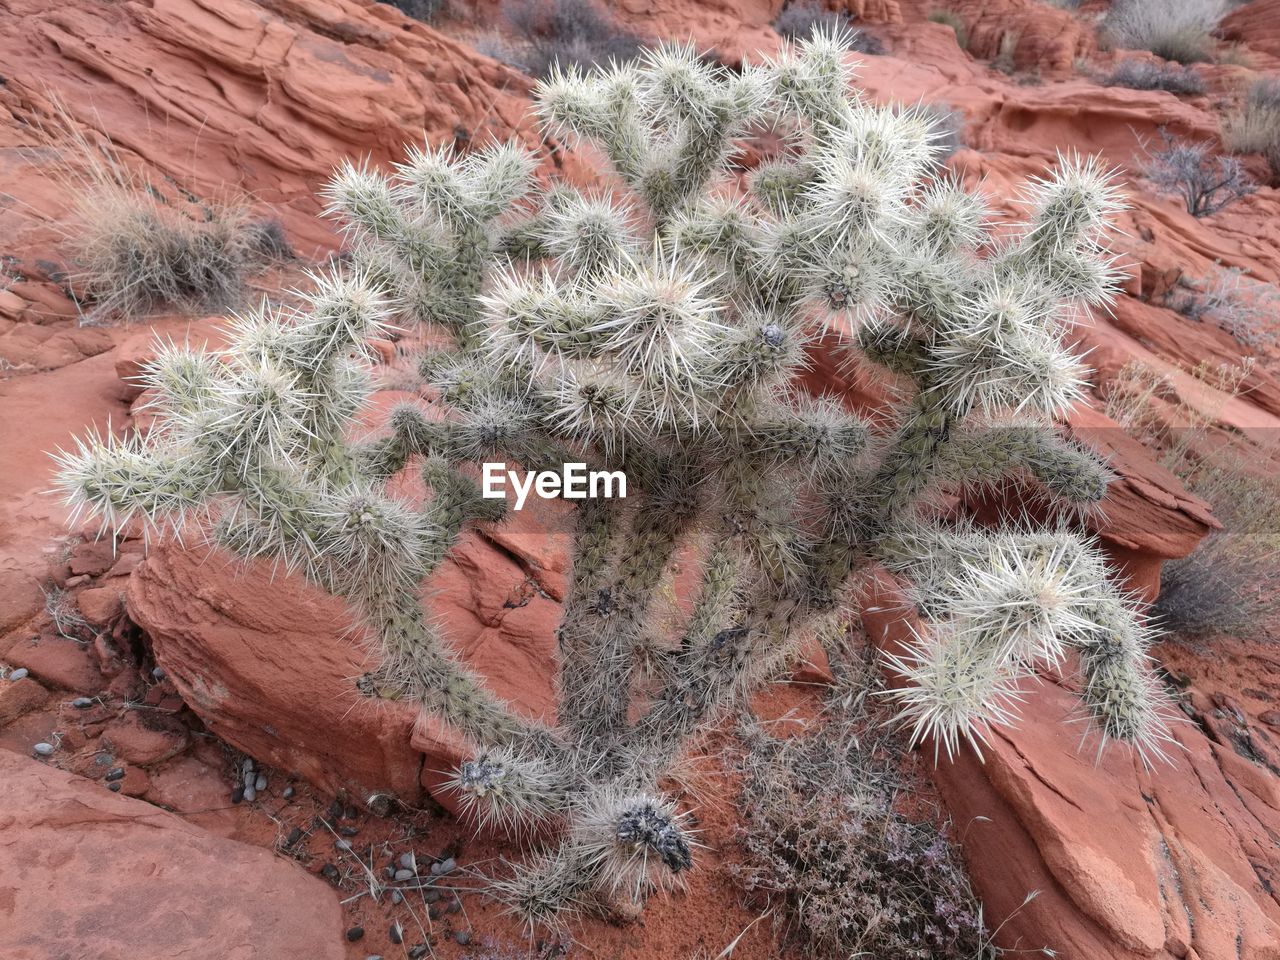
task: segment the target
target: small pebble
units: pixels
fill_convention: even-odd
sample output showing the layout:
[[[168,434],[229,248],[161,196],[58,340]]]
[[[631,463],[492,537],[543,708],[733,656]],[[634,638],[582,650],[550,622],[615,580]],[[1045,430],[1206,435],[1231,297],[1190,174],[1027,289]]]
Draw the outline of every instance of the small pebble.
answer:
[[[358,812],[354,804],[346,807],[342,814],[345,819],[353,820],[358,816]]]
[[[338,878],[339,873],[338,869],[331,863],[326,863],[322,868],[321,873],[330,880]]]
[[[424,896],[425,901],[430,904],[438,902],[441,897],[440,891],[432,888],[425,891]]]
[[[341,839],[336,841],[334,845],[337,850],[345,852],[350,852],[352,849],[352,845],[347,839]]]
[[[292,798],[295,794],[295,788],[291,785],[286,787],[282,793],[282,797],[287,800]]]
[[[383,957],[380,955],[370,955],[365,958],[365,960],[383,960]]]
[[[39,742],[34,745],[33,749],[35,753],[41,756],[49,756],[53,754],[55,749],[52,744],[45,742]]]
[[[243,801],[245,794],[244,788],[242,786],[238,786],[232,791],[231,798],[231,802],[234,804],[238,804]]]
[[[122,767],[115,767],[107,772],[104,779],[109,782],[113,782],[121,779],[125,776],[126,770]]]
[[[428,948],[426,944],[419,944],[410,949],[408,956],[409,956],[410,960],[419,960],[427,954]]]
[[[457,868],[456,860],[451,857],[441,862],[432,864],[431,871],[434,876],[443,876],[453,872]]]
[[[416,864],[414,854],[411,852],[400,854],[399,863],[402,868],[416,871]]]
[[[108,785],[108,789],[114,792],[119,792],[122,786],[120,782],[113,782]]]
[[[331,804],[328,810],[328,813],[331,818],[335,820],[339,819],[343,816],[344,809],[341,803],[336,798]]]
[[[363,938],[365,932],[363,928],[364,927],[356,926],[347,930],[345,935],[348,942],[356,942]]]
[[[389,937],[392,943],[398,945],[403,943],[403,930],[400,924],[397,922],[392,924],[389,930]]]
[[[401,869],[394,872],[394,879],[397,881],[405,881],[413,878],[415,875],[413,870]]]
[[[471,935],[470,931],[460,930],[455,933],[455,939],[458,944],[465,946],[469,944],[471,940]]]
[[[285,846],[291,847],[301,839],[303,831],[298,827],[294,826],[290,831],[285,840]]]
[[[259,774],[254,783],[254,787],[257,792],[262,792],[266,790],[268,785],[268,778],[263,774]]]
[[[337,828],[340,835],[347,837],[356,837],[359,833],[359,828],[351,826],[344,825]]]
[[[72,701],[72,706],[77,709],[86,709],[93,705],[93,700],[90,698],[81,696]]]
[[[434,904],[429,907],[428,914],[431,920],[438,920],[442,918],[444,912],[440,905]]]
[[[256,799],[256,791],[251,787],[243,789],[243,799],[246,801],[251,802]]]
[[[163,680],[167,675],[165,670],[161,667],[157,666],[152,671],[152,676],[157,680]]]
[[[252,758],[246,757],[242,763],[242,777],[247,777],[254,771],[254,762]]]
[[[19,668],[12,671],[9,675],[9,680],[14,682],[26,678],[29,674],[28,668]]]
[[[398,889],[393,889],[391,893],[391,902],[396,905],[400,904],[404,900],[403,893]]]
[[[462,903],[456,899],[448,904],[446,911],[449,914],[456,914],[460,912],[462,908]]]
[[[384,874],[387,879],[394,880],[396,871],[394,866],[388,866],[384,868]]]

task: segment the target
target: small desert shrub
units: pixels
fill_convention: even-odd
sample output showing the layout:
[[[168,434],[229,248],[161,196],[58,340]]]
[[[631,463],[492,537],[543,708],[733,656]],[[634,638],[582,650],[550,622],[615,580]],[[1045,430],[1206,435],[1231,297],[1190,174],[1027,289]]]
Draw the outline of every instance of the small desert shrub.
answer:
[[[964,137],[965,121],[963,113],[946,103],[937,102],[922,105],[919,115],[929,123],[933,137],[932,141],[938,150],[938,159],[945,159],[966,145]]]
[[[1213,276],[1190,282],[1182,277],[1165,297],[1165,304],[1192,321],[1215,323],[1245,346],[1257,349],[1275,345],[1280,339],[1280,293],[1274,285],[1251,279],[1240,268],[1221,268]]]
[[[1212,32],[1225,11],[1224,0],[1116,0],[1103,20],[1102,34],[1115,48],[1147,50],[1165,59],[1185,64],[1213,60],[1214,46]]]
[[[521,40],[521,48],[512,51],[512,59],[496,56],[536,77],[546,77],[555,65],[580,67],[605,66],[612,62],[624,62],[634,59],[644,49],[641,40],[623,27],[604,9],[586,0],[504,0],[501,12]]]
[[[79,270],[74,279],[84,298],[93,305],[84,322],[95,322],[112,316],[137,317],[162,309],[199,312],[225,312],[244,301],[247,278],[267,259],[288,249],[279,225],[253,221],[243,207],[210,203],[178,207],[163,202],[155,192],[142,193],[112,186],[91,191],[80,200],[77,229],[69,232]]]
[[[996,56],[992,61],[992,67],[1002,73],[1012,75],[1015,70],[1015,59],[1017,47],[1021,37],[1020,31],[1014,30],[1007,30],[1001,36]]]
[[[1138,59],[1126,59],[1117,63],[1110,73],[1101,77],[1099,82],[1106,86],[1121,87],[1138,90],[1161,90],[1178,95],[1199,95],[1206,91],[1204,80],[1197,71],[1189,67]]]
[[[421,21],[428,22],[432,21],[443,7],[443,0],[382,0],[390,5],[395,7],[407,16]]]
[[[850,29],[854,19],[844,12],[827,10],[818,0],[801,0],[787,4],[772,25],[780,36],[789,39],[808,39],[816,30],[828,33],[839,31],[851,33],[853,37],[852,48],[855,52],[870,55],[881,55],[885,49],[879,38],[864,31]]]
[[[929,13],[927,19],[931,22],[942,24],[951,27],[955,33],[958,46],[962,49],[968,50],[968,36],[966,24],[958,14],[948,10],[936,10]]]
[[[750,896],[774,907],[777,929],[809,956],[894,958],[898,960],[973,960],[984,955],[983,915],[951,840],[930,822],[916,822],[895,811],[902,787],[894,765],[904,747],[877,725],[865,693],[876,666],[872,660],[859,666],[857,690],[836,687],[824,728],[779,740],[755,723],[744,723],[742,810],[748,813],[738,835],[743,859],[729,870]]]
[[[1239,112],[1230,117],[1224,125],[1224,140],[1228,149],[1235,153],[1262,153],[1270,162],[1273,172],[1280,174],[1280,165],[1275,160],[1280,157],[1280,78],[1264,78],[1255,82],[1248,91],[1244,102]]]
[[[1166,131],[1161,130],[1161,148],[1148,151],[1145,172],[1159,190],[1176,194],[1182,199],[1188,212],[1198,218],[1215,213],[1235,201],[1254,192],[1257,188],[1237,158],[1211,154],[1211,144],[1178,141]]]

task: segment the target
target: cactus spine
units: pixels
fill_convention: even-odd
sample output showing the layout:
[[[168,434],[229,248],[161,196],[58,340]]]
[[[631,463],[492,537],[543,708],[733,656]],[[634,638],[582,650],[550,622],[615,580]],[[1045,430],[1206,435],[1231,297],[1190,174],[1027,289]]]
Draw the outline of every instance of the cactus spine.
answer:
[[[476,748],[452,782],[479,819],[515,826],[551,821],[560,838],[502,886],[529,923],[554,922],[564,911],[598,902],[636,901],[679,882],[695,860],[696,842],[658,779],[696,730],[770,677],[799,640],[839,615],[856,572],[879,562],[911,582],[925,626],[914,649],[889,661],[908,682],[892,692],[915,736],[951,753],[1015,717],[1023,677],[1079,658],[1086,709],[1104,735],[1158,757],[1166,740],[1159,690],[1146,666],[1149,638],[1088,540],[1061,526],[996,530],[939,521],[928,509],[935,492],[1022,475],[1041,483],[1047,497],[1084,509],[1102,499],[1107,474],[1091,455],[1058,439],[1052,421],[1081,395],[1085,372],[1058,340],[1064,326],[1113,296],[1115,279],[1104,243],[1109,219],[1121,206],[1104,170],[1072,156],[1026,190],[1030,216],[1021,231],[991,231],[982,201],[937,167],[928,121],[916,110],[873,107],[853,92],[846,36],[822,33],[736,75],[677,45],[598,73],[556,72],[534,97],[549,135],[595,142],[623,184],[613,194],[582,192],[560,182],[532,197],[534,158],[507,144],[463,156],[419,148],[389,176],[347,164],[325,191],[348,236],[354,268],[316,281],[301,310],[261,309],[236,322],[232,346],[221,356],[166,348],[149,371],[163,424],[143,443],[91,438],[61,457],[61,484],[74,504],[116,526],[132,518],[206,529],[241,556],[273,558],[350,602],[378,635],[385,665],[369,693],[413,698],[454,725]],[[537,468],[570,459],[627,471],[632,497],[583,505],[560,636],[559,725],[547,729],[517,716],[465,668],[423,614],[418,592],[466,524],[501,519],[460,467],[488,458]],[[354,443],[350,424],[369,391],[364,344],[393,320],[417,322],[452,342],[425,355],[420,370],[443,417],[416,403],[396,408],[383,437]],[[885,369],[904,397],[888,430],[794,390],[794,377],[823,331],[851,331],[839,348]],[[672,637],[656,601],[683,546],[702,558],[694,612]],[[764,122],[786,134],[784,151],[744,180],[729,165],[735,137]],[[403,469],[419,469],[432,495],[421,508],[396,500],[386,482]]]

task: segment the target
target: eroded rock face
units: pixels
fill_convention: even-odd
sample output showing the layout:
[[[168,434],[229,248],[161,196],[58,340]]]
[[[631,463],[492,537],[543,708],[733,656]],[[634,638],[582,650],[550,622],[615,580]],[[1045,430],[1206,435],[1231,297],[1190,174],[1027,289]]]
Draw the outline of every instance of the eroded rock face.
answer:
[[[363,642],[365,635],[343,603],[261,563],[245,566],[214,548],[158,544],[129,581],[128,612],[152,639],[156,658],[192,709],[223,739],[272,766],[294,773],[332,793],[343,792],[360,801],[387,792],[409,803],[419,802],[423,777],[431,785],[460,759],[461,744],[449,739],[410,741],[418,710],[411,704],[360,696],[355,681],[378,664]],[[425,598],[444,635],[463,659],[480,672],[499,695],[530,716],[553,717],[554,632],[560,607],[543,583],[556,590],[556,570],[528,565],[512,550],[470,533],[429,583]],[[498,535],[528,553],[556,551],[556,535],[527,533],[515,524]]]
[[[1088,735],[1070,679],[1047,675],[1029,691],[1017,727],[993,729],[981,759],[966,747],[952,760],[942,755],[933,776],[962,841],[974,885],[989,916],[1005,918],[999,942],[1034,953],[1045,946],[1068,958],[1266,960],[1280,956],[1280,909],[1274,886],[1280,859],[1275,840],[1280,834],[1280,780],[1276,753],[1215,722],[1198,704],[1192,710],[1196,722],[1175,722],[1172,764],[1146,769],[1134,755],[1114,743],[1100,753],[1096,735]],[[912,641],[914,625],[892,580],[882,575],[868,591],[863,617],[870,639],[893,651]]]
[[[221,960],[264,960],[287,957],[343,960],[341,911],[335,893],[290,861],[273,856],[269,851],[215,836],[149,804],[110,792],[105,786],[0,749],[0,943],[0,955],[17,960],[59,960],[66,957],[127,957],[133,960],[173,960],[180,957],[217,957]]]

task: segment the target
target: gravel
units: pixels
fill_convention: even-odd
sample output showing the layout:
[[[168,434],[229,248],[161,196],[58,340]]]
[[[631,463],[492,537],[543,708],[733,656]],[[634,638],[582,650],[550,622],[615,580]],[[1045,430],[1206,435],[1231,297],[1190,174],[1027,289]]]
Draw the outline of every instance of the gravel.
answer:
[[[30,674],[27,668],[19,668],[14,670],[8,675],[8,679],[13,682],[15,682],[25,678]]]
[[[454,938],[459,945],[467,946],[471,942],[472,936],[470,931],[460,930],[455,933]]]
[[[389,937],[392,943],[398,945],[403,943],[403,929],[399,923],[395,921],[389,929]]]
[[[356,942],[362,939],[365,933],[363,927],[355,926],[346,931],[345,935],[347,942]]]
[[[243,786],[238,786],[232,791],[231,798],[231,802],[234,804],[239,804],[244,800],[245,792]]]
[[[411,852],[400,854],[399,863],[402,868],[416,871],[416,862],[414,854]]]
[[[292,799],[296,792],[295,788],[291,785],[286,787],[282,793],[282,797],[287,800]]]
[[[397,881],[406,881],[415,877],[414,871],[406,869],[401,869],[394,872],[394,879]]]
[[[392,889],[390,898],[393,905],[397,905],[404,901],[404,897],[402,891],[398,889]]]
[[[49,756],[53,754],[55,750],[54,746],[47,742],[39,742],[33,745],[34,752],[40,756]]]
[[[350,852],[352,849],[352,844],[347,839],[338,839],[334,845],[337,850],[344,852]]]
[[[248,787],[243,790],[243,799],[246,801],[251,802],[256,799],[256,792],[253,787]]]
[[[74,699],[71,703],[74,708],[83,710],[92,706],[93,702],[91,698],[82,696]]]
[[[268,778],[263,774],[258,774],[254,783],[254,787],[257,792],[262,792],[266,790],[268,785]]]
[[[457,866],[456,861],[452,856],[443,861],[431,865],[431,873],[435,876],[444,876],[456,870]]]
[[[104,779],[109,782],[112,782],[120,780],[125,776],[126,772],[123,767],[114,767],[107,772]]]

